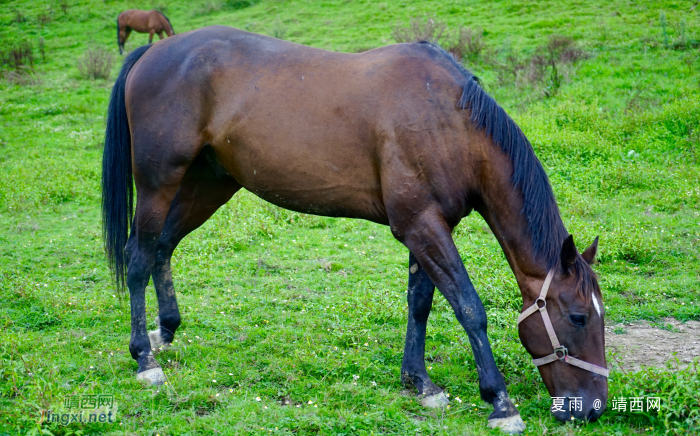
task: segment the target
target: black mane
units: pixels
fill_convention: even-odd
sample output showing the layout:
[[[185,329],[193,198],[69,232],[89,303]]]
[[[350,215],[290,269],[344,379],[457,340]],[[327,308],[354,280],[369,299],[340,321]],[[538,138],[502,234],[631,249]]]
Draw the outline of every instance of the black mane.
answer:
[[[174,29],[168,17],[163,13],[159,11],[159,12],[166,20],[170,26],[172,31],[173,31],[173,34],[175,34]]]
[[[511,180],[514,187],[523,193],[523,207],[521,212],[527,221],[535,256],[545,259],[549,269],[558,263],[563,242],[568,234],[563,224],[548,178],[531,145],[521,130],[508,114],[481,87],[478,78],[466,69],[451,55],[435,44],[427,42],[420,42],[429,45],[440,52],[452,62],[465,77],[462,95],[458,103],[460,107],[471,111],[470,119],[478,129],[483,129],[486,133],[510,158],[513,169]]]

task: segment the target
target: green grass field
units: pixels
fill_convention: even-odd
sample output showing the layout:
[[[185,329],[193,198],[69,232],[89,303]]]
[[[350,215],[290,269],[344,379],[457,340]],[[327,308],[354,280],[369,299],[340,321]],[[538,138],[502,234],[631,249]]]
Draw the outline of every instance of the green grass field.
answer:
[[[393,43],[392,30],[415,17],[431,16],[454,30],[460,25],[483,28],[487,50],[464,64],[482,78],[486,89],[509,111],[530,139],[551,180],[566,225],[582,249],[600,234],[599,273],[609,324],[671,317],[700,320],[700,10],[696,1],[431,1],[295,0],[160,2],[74,0],[3,1],[0,10],[0,52],[26,40],[34,48],[34,79],[19,85],[6,74],[0,87],[0,434],[351,434],[442,435],[499,434],[485,427],[491,408],[479,399],[477,375],[467,338],[443,297],[436,297],[428,329],[426,356],[432,379],[461,401],[442,411],[423,409],[399,382],[406,322],[407,250],[392,238],[388,228],[361,221],[310,216],[279,209],[243,191],[179,246],[173,258],[173,274],[184,321],[173,347],[157,355],[169,382],[155,389],[135,381],[136,364],[129,355],[129,296],[117,296],[102,248],[99,212],[101,151],[109,93],[119,65],[115,24],[117,13],[128,8],[164,8],[177,33],[212,24],[223,24],[329,50],[354,52]],[[610,411],[593,424],[559,424],[549,415],[550,397],[516,334],[515,321],[521,307],[519,290],[497,242],[483,220],[475,214],[460,223],[454,239],[486,307],[494,355],[531,434],[573,435],[696,434],[700,431],[700,364],[680,370],[648,369],[635,373],[612,372],[609,397],[661,396],[660,414]],[[553,35],[571,36],[588,56],[569,68],[560,87],[508,79],[503,73],[509,55],[530,56]],[[36,425],[42,409],[61,412],[67,395],[112,394],[118,405],[117,423]],[[109,81],[83,79],[76,63],[91,46],[108,49],[116,58]],[[154,321],[157,311],[154,289],[148,286],[148,318]],[[145,34],[131,34],[128,51],[148,42]]]

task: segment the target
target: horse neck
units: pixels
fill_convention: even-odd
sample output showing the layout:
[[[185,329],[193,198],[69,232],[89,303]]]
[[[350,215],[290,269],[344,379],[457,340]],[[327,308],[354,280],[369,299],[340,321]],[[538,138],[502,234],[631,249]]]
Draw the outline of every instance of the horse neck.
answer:
[[[524,197],[522,189],[514,187],[511,178],[513,165],[507,155],[496,145],[487,140],[487,146],[482,150],[487,158],[483,164],[480,176],[480,204],[475,208],[483,217],[496,237],[516,278],[524,301],[527,302],[536,299],[549,268],[548,260],[535,252],[529,223],[523,211]],[[554,237],[560,246],[567,234],[557,210],[555,229],[547,229],[558,233]]]

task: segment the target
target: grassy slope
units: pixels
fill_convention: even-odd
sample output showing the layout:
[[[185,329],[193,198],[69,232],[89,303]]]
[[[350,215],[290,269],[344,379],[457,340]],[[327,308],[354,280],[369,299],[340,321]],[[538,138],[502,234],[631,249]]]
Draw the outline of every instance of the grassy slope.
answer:
[[[388,229],[365,222],[306,216],[281,210],[242,192],[178,248],[173,263],[184,321],[176,346],[158,356],[171,383],[154,391],[133,381],[134,364],[128,354],[129,322],[128,300],[115,296],[101,248],[98,210],[100,143],[111,82],[80,80],[74,61],[92,43],[116,51],[114,17],[126,7],[150,8],[149,2],[72,2],[65,17],[55,2],[4,2],[0,17],[1,41],[46,39],[47,60],[37,64],[42,84],[19,88],[0,81],[0,309],[0,428],[12,433],[34,431],[38,409],[59,409],[65,394],[114,393],[120,403],[120,425],[81,427],[86,432],[182,434],[188,432],[259,433],[429,434],[484,433],[488,408],[478,397],[476,373],[468,342],[443,298],[436,298],[428,332],[427,356],[434,381],[465,401],[442,413],[424,410],[408,395],[402,395],[399,376],[405,325],[406,250],[391,238]],[[600,274],[610,322],[661,318],[700,319],[698,246],[700,230],[699,150],[700,100],[697,51],[676,51],[660,47],[659,11],[666,11],[672,41],[680,20],[686,20],[689,37],[699,38],[700,19],[691,2],[598,2],[471,2],[265,1],[244,10],[217,9],[212,2],[167,4],[167,13],[178,33],[209,24],[226,24],[264,34],[283,29],[288,40],[333,50],[350,51],[391,43],[391,28],[417,15],[432,14],[451,25],[484,26],[489,47],[530,52],[553,32],[573,36],[593,55],[554,98],[543,100],[538,90],[497,85],[496,73],[482,61],[469,66],[485,79],[486,87],[514,116],[532,142],[551,179],[567,227],[582,245],[601,235]],[[480,218],[472,215],[454,233],[461,253],[487,308],[496,358],[531,432],[602,434],[661,431],[663,425],[649,417],[608,412],[600,422],[583,427],[557,424],[548,416],[549,399],[513,328],[520,305],[517,287],[498,245]],[[630,375],[613,373],[610,395],[669,393],[673,387],[691,386],[688,374],[670,375],[653,371]],[[52,6],[54,21],[42,28],[37,25],[36,16]],[[152,288],[149,294],[149,320],[157,314]],[[19,9],[29,20],[19,25],[11,20]],[[131,49],[145,41],[145,36],[132,34]],[[280,407],[279,400],[288,396],[298,407]],[[44,426],[57,434],[80,428]],[[690,408],[698,409],[697,399],[682,397]]]

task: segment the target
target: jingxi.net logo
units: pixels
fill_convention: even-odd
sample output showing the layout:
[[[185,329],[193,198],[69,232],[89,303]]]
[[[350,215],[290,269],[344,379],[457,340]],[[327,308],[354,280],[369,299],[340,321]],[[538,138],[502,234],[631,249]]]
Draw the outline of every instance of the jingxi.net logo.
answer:
[[[113,423],[116,421],[117,405],[114,401],[114,394],[87,394],[83,395],[72,395],[64,397],[63,407],[61,411],[41,410],[41,415],[36,423],[40,424],[44,422],[65,425],[76,423]]]

